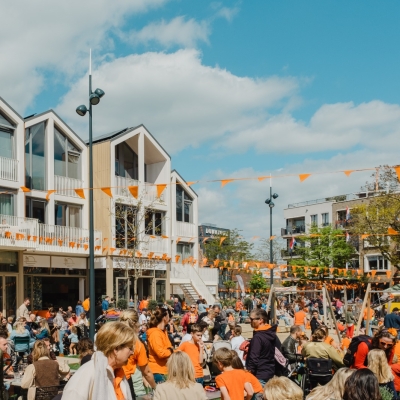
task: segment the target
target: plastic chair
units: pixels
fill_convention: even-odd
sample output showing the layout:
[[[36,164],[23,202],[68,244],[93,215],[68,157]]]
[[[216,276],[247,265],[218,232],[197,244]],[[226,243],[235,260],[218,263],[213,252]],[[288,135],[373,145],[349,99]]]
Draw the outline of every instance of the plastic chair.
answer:
[[[63,391],[65,385],[60,385],[56,386],[42,387],[37,387],[36,390],[35,400],[51,400],[55,398],[59,393]]]
[[[22,350],[14,350],[18,353],[30,353],[30,337],[21,337],[15,336],[13,340],[15,348],[20,347],[18,348],[22,348]]]

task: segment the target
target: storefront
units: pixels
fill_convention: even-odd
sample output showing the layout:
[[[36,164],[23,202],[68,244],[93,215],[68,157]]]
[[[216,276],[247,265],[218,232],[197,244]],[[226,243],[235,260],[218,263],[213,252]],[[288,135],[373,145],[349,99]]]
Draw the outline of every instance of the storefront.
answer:
[[[16,315],[18,290],[18,252],[2,251],[0,254],[0,309],[3,313],[3,315],[9,316]]]
[[[87,266],[87,258],[53,256],[30,254],[23,254],[24,274],[24,297],[29,297],[31,300],[31,310],[38,310],[46,309],[51,306],[58,307],[62,306],[65,310],[68,306],[75,306],[78,300],[83,300],[85,293]]]

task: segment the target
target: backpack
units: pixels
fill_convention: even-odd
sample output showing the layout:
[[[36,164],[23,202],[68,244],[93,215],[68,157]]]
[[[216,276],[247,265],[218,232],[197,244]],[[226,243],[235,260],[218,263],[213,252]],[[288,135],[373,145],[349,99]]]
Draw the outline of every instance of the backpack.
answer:
[[[344,365],[349,368],[354,364],[355,358],[355,354],[360,344],[363,343],[367,344],[369,350],[372,348],[371,339],[368,335],[360,335],[353,338],[347,350],[343,360]],[[367,358],[364,363],[366,367],[367,365]]]
[[[282,353],[276,346],[275,348],[275,357],[274,355],[275,361],[275,376],[279,376],[277,377],[283,376],[287,377],[290,373],[290,371],[288,367],[289,363],[285,356]]]

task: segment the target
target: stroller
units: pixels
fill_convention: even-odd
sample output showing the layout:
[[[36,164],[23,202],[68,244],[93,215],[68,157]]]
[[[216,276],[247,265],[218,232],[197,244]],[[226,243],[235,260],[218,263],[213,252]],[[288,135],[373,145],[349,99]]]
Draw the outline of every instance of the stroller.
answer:
[[[215,351],[221,348],[226,348],[232,350],[231,342],[223,340],[214,342],[206,342],[204,349],[205,359],[203,365],[204,378],[204,382],[210,384],[215,384],[215,377],[221,373],[218,369],[213,362],[213,358]]]

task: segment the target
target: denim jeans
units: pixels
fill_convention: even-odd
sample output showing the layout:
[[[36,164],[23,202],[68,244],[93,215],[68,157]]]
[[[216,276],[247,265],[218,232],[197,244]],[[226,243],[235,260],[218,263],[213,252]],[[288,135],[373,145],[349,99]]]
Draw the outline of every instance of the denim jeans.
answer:
[[[258,379],[263,388],[264,388],[264,387],[266,383],[266,381],[261,379]]]
[[[59,350],[60,354],[63,354],[64,351],[63,338],[66,331],[64,330],[59,330],[59,341],[58,346],[59,344]]]
[[[204,385],[204,378],[202,377],[200,378],[195,378],[196,382],[202,384],[200,385]]]
[[[165,382],[167,377],[166,375],[157,373],[152,374],[154,375],[154,379],[156,384],[159,384]]]

